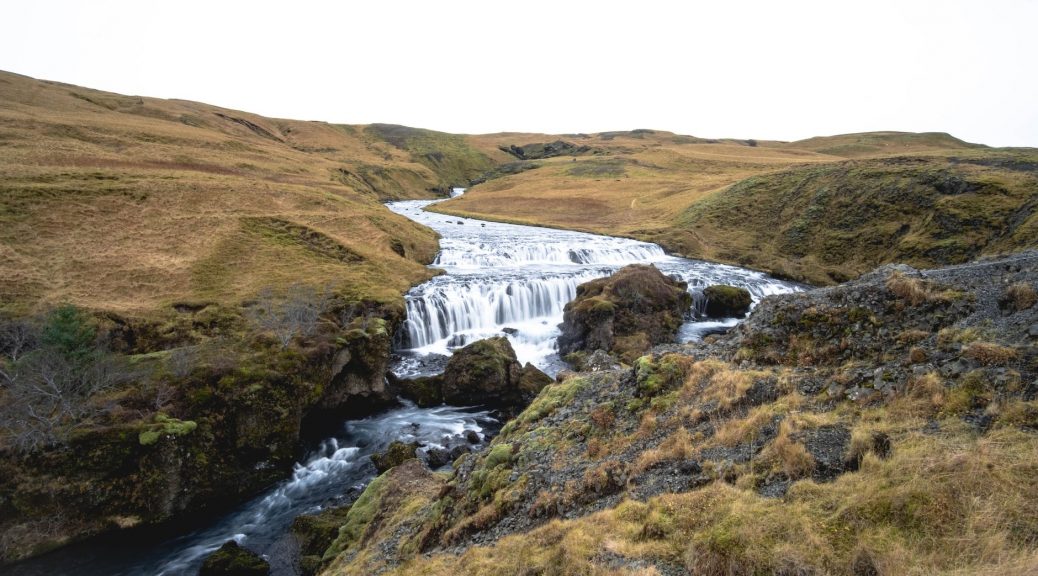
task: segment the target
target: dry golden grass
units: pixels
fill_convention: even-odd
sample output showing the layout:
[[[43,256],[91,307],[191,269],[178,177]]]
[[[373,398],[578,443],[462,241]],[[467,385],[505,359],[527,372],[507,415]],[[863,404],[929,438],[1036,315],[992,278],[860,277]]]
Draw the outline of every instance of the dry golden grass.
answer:
[[[897,297],[905,301],[914,306],[917,306],[930,300],[930,292],[921,279],[906,276],[899,272],[890,274],[886,282],[886,287]]]
[[[505,537],[490,545],[471,547],[459,554],[437,552],[415,558],[387,574],[405,575],[510,574],[632,574],[633,570],[616,566],[682,566],[690,575],[715,576],[735,574],[828,574],[850,576],[866,573],[900,575],[1033,574],[1038,567],[1034,544],[1038,535],[1038,505],[1032,496],[1038,488],[1038,445],[1027,432],[1003,427],[980,437],[963,427],[947,426],[942,434],[903,433],[896,439],[889,458],[883,460],[866,450],[859,470],[822,485],[806,480],[794,484],[785,498],[765,498],[748,489],[717,482],[694,491],[659,496],[646,502],[625,501],[610,509],[572,520],[555,520],[528,532]],[[354,573],[338,565],[329,575]]]
[[[1038,300],[1038,293],[1031,284],[1024,282],[1018,282],[1011,285],[1006,289],[1005,298],[1012,306],[1015,311],[1021,311],[1032,307]]]
[[[1032,173],[1001,167],[1003,162],[1035,161],[1033,149],[991,149],[968,144],[943,134],[869,133],[820,138],[791,143],[760,143],[755,147],[739,141],[708,141],[661,132],[563,136],[563,140],[591,148],[587,153],[532,161],[539,167],[474,186],[465,196],[437,206],[436,210],[452,214],[634,237],[659,243],[671,252],[759,268],[810,282],[829,284],[856,276],[884,262],[899,261],[922,267],[966,261],[980,254],[1010,251],[1035,245],[1038,217],[1011,223],[1007,217],[1026,205],[1036,182]],[[558,140],[558,135],[500,134],[468,138],[473,145],[499,161],[516,161],[497,147]],[[964,218],[984,220],[984,226],[961,226],[954,223]],[[953,195],[946,195],[934,175],[946,176]],[[896,156],[911,158],[911,162],[889,161]],[[922,194],[934,203],[918,202]]]
[[[690,204],[746,177],[804,162],[832,161],[836,158],[802,150],[750,146],[732,141],[712,142],[661,132],[638,136],[623,134],[614,136],[592,135],[561,138],[578,146],[585,145],[597,150],[597,154],[559,157],[535,161],[539,168],[478,185],[461,197],[435,208],[447,213],[628,236],[643,236],[646,231],[670,228],[673,219]],[[473,146],[500,161],[518,160],[498,150],[498,146],[556,141],[560,136],[529,134],[495,134],[468,137]]]
[[[263,286],[299,282],[326,285],[353,296],[389,300],[428,275],[422,264],[436,253],[435,235],[380,206],[381,197],[419,197],[441,182],[437,175],[399,149],[367,133],[364,128],[266,118],[197,103],[122,96],[0,72],[0,230],[0,300],[5,308],[19,310],[65,301],[88,307],[138,315],[180,301],[241,302]],[[350,261],[339,260],[301,241],[248,225],[256,218],[285,221],[357,256]]]
[[[680,460],[689,458],[694,452],[691,435],[685,427],[679,427],[676,431],[662,441],[658,447],[644,451],[639,455],[632,468],[632,475],[639,474],[662,462]]]
[[[786,418],[780,423],[778,434],[761,452],[759,456],[759,463],[770,468],[774,471],[781,472],[791,479],[797,479],[810,475],[815,466],[815,462],[802,443],[796,440],[794,436],[798,430],[795,421],[791,418]]]
[[[993,343],[976,341],[970,343],[963,348],[962,356],[973,359],[986,366],[1004,365],[1017,356],[1016,350],[1012,348]]]

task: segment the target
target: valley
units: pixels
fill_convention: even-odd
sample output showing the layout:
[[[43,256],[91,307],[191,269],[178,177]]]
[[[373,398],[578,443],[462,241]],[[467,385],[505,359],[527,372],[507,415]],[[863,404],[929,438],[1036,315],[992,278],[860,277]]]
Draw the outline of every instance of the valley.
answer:
[[[269,118],[195,102],[124,96],[0,71],[0,574],[195,574],[242,562],[268,574],[1026,574],[1038,567],[1036,399],[1038,316],[1038,150],[971,144],[942,133],[871,132],[788,142],[701,138],[648,129],[590,134],[454,134],[388,124],[350,125]],[[140,543],[138,553],[119,549],[120,537]]]

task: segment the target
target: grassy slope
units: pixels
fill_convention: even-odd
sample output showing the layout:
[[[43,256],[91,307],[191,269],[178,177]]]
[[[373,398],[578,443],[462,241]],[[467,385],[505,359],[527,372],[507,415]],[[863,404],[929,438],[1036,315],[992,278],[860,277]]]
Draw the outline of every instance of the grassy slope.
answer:
[[[1038,154],[995,157],[988,153],[978,156],[964,156],[954,163],[939,157],[906,157],[860,160],[792,169],[742,181],[719,194],[693,205],[676,219],[675,243],[692,253],[715,259],[736,262],[819,283],[839,282],[861,274],[884,262],[902,262],[921,267],[969,261],[983,254],[1006,253],[1038,245],[1038,194]]]
[[[423,265],[437,250],[434,233],[386,210],[380,203],[386,199],[424,197],[486,170],[492,162],[457,138],[421,130],[420,150],[410,138],[390,142],[370,127],[272,119],[193,102],[130,97],[0,72],[0,270],[0,307],[17,312],[60,301],[137,315],[180,301],[241,302],[263,286],[302,281],[314,284],[332,283],[337,290],[361,298],[392,299],[429,274]]]
[[[1034,343],[1023,334],[1036,315],[1033,269],[949,286],[894,274],[872,285],[853,285],[767,302],[729,340],[728,352],[715,348],[705,360],[674,354],[640,358],[633,370],[577,374],[544,389],[528,408],[506,426],[486,450],[459,459],[455,476],[445,479],[414,470],[393,469],[368,489],[349,513],[322,574],[340,576],[379,573],[407,575],[571,574],[614,575],[875,574],[1034,574],[1038,566],[1038,509],[1032,496],[1038,488],[1038,406],[1033,398]],[[1029,297],[1000,312],[1001,282],[1007,279]],[[781,494],[764,495],[764,487],[777,480],[791,482]],[[863,397],[831,391],[854,382],[865,389]],[[835,459],[847,466],[833,478],[824,471]],[[843,440],[811,443],[840,429]],[[965,366],[957,375],[937,368],[953,364]],[[642,388],[654,376],[664,385]],[[1013,267],[991,266],[990,274]]]
[[[992,149],[963,142],[946,134],[881,132],[815,138],[791,143],[761,142],[753,147],[742,141],[709,141],[659,132],[566,136],[565,140],[592,147],[592,153],[533,161],[537,168],[477,185],[465,196],[440,205],[437,210],[456,214],[630,236],[658,242],[674,252],[776,271],[803,280],[825,284],[857,275],[883,262],[906,261],[919,265],[944,264],[1035,245],[1032,219],[1038,152],[1031,149]],[[469,138],[488,155],[499,146],[551,141],[559,137],[546,135],[504,134]]]
[[[440,206],[440,210],[550,226],[636,236],[649,234],[669,227],[673,218],[691,203],[748,176],[782,169],[794,164],[830,161],[835,158],[811,152],[723,141],[715,143],[665,132],[565,136],[506,134],[469,137],[474,146],[489,154],[499,146],[553,141],[560,138],[575,145],[591,147],[591,152],[577,156],[564,156],[534,161],[538,168],[478,185],[463,197]]]

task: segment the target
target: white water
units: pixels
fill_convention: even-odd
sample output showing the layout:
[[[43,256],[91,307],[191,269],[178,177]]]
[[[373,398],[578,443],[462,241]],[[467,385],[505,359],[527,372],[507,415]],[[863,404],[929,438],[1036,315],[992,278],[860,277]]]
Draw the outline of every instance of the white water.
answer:
[[[701,290],[712,284],[728,284],[748,288],[756,305],[763,296],[800,290],[798,286],[747,269],[668,256],[657,244],[577,232],[490,222],[439,214],[423,210],[431,201],[407,201],[387,204],[390,209],[439,232],[441,249],[432,266],[448,272],[412,289],[406,297],[407,318],[394,371],[403,377],[437,371],[442,362],[423,363],[424,359],[438,359],[475,340],[503,334],[509,338],[521,363],[531,362],[552,374],[560,367],[555,344],[565,305],[575,297],[578,284],[608,275],[631,263],[652,263],[664,273],[687,282],[695,301],[690,320],[705,304]],[[736,319],[686,323],[678,337],[684,341],[696,340],[706,333],[735,325]]]
[[[203,559],[230,539],[244,546],[269,558],[274,576],[296,574],[289,564],[289,555],[278,553],[292,520],[301,514],[314,513],[358,494],[376,473],[369,456],[385,449],[393,440],[424,443],[424,450],[435,447],[448,448],[469,443],[465,432],[474,431],[483,442],[499,424],[487,411],[445,406],[424,410],[406,402],[403,407],[365,419],[346,422],[338,436],[324,440],[304,462],[296,464],[292,477],[206,528],[163,542],[127,543],[124,535],[113,541],[91,541],[61,549],[53,554],[1,569],[7,576],[52,576],[58,574],[85,576],[149,575],[180,576],[197,574]]]

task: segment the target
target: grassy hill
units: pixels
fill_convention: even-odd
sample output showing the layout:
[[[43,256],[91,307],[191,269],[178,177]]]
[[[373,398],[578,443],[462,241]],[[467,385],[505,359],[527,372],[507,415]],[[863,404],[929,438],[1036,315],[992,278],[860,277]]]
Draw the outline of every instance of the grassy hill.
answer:
[[[841,282],[859,275],[884,262],[900,262],[922,267],[970,261],[984,254],[1006,253],[1038,245],[1038,156],[1025,154],[956,158],[901,156],[794,168],[741,181],[720,193],[691,206],[675,220],[675,230],[663,241],[684,252],[735,262],[818,283]]]
[[[1032,218],[1038,181],[1038,149],[993,149],[959,140],[946,134],[882,132],[813,138],[791,143],[701,139],[642,129],[634,132],[560,136],[508,134],[469,137],[485,154],[561,139],[586,151],[533,160],[512,159],[511,172],[472,188],[466,195],[436,207],[446,213],[629,236],[656,242],[677,253],[760,268],[813,283],[828,284],[858,275],[881,263],[903,261],[922,266],[961,262],[983,255],[1036,246]]]
[[[423,266],[436,252],[435,234],[385,210],[380,203],[388,199],[429,197],[488,169],[493,163],[459,137],[412,129],[404,139],[384,126],[344,126],[325,123],[272,119],[193,102],[124,96],[0,72],[0,274],[0,306],[9,311],[24,311],[43,305],[66,301],[88,308],[140,314],[182,301],[240,302],[264,286],[300,282],[335,285],[336,290],[359,298],[392,299],[429,274]]]

